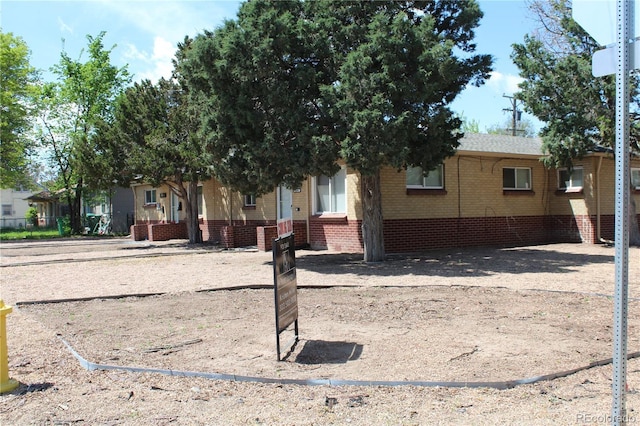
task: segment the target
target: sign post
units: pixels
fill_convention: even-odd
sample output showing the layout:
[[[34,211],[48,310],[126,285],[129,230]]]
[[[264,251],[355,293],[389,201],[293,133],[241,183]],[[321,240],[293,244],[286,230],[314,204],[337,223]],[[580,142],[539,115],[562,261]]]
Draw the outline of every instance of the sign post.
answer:
[[[294,322],[294,338],[287,346],[292,350],[295,345],[299,340],[298,319],[297,286],[295,259],[294,236],[291,232],[285,236],[281,236],[274,240],[272,246],[274,274],[274,290],[275,308],[276,328],[277,360],[281,361],[281,355],[280,334],[284,331]]]
[[[619,0],[615,1],[615,27],[597,24],[597,20],[604,15],[593,9],[597,7],[605,7],[611,10],[612,2],[588,2],[578,0],[574,2],[573,18],[601,44],[608,44],[615,41],[615,46],[596,53],[593,58],[593,76],[599,76],[613,73],[612,60],[615,60],[616,90],[616,117],[615,158],[616,166],[615,189],[615,281],[612,394],[611,424],[616,425],[627,424],[626,402],[628,289],[629,215],[629,191],[630,187],[629,140],[630,129],[629,116],[630,84],[630,70],[638,67],[640,59],[634,52],[638,51],[637,42],[632,42],[635,35],[634,24],[635,20],[634,5],[635,1]],[[611,33],[615,34],[615,40],[611,40]]]

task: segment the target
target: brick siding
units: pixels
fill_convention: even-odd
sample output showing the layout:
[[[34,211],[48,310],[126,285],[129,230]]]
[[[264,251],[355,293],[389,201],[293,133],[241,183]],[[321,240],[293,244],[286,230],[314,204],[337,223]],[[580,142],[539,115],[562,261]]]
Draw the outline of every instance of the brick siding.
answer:
[[[131,236],[134,241],[139,241],[147,239],[150,241],[166,241],[172,239],[188,239],[188,230],[185,222],[173,223],[164,223],[150,222],[148,223],[139,223],[131,226]]]
[[[277,226],[258,226],[256,229],[258,250],[263,251],[268,251],[272,250],[272,243],[274,239],[278,237],[277,230]],[[294,243],[296,248],[308,247],[306,221],[296,221],[293,223]]]

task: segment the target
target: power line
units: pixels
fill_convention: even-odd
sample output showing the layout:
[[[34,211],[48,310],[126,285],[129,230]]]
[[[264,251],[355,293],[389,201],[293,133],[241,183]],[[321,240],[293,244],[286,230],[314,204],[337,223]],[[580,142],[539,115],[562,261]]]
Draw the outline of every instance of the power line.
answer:
[[[522,132],[525,131],[521,129],[517,129],[517,123],[521,121],[522,111],[518,110],[517,106],[518,100],[514,96],[510,96],[503,94],[503,97],[509,99],[511,104],[511,108],[503,108],[503,111],[511,112],[512,116],[512,124],[511,128],[506,130],[511,130],[512,136],[516,136],[518,131]]]

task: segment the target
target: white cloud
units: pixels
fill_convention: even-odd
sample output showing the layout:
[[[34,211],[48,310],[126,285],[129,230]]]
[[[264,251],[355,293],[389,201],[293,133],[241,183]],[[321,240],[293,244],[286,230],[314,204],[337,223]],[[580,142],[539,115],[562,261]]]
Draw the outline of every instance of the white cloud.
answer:
[[[221,24],[224,19],[231,19],[235,17],[240,2],[203,0],[199,1],[184,0],[180,1],[129,1],[103,0],[98,3],[110,14],[114,14],[119,28],[115,34],[121,45],[126,46],[125,59],[136,80],[147,78],[155,82],[161,77],[170,77],[172,69],[171,59],[175,56],[178,43],[182,42],[187,35],[192,37],[206,29],[213,29]]]
[[[186,35],[193,36],[205,29],[212,29],[220,24],[224,18],[231,18],[235,17],[239,2],[225,1],[123,1],[103,0],[102,4],[118,15],[124,21],[144,32],[170,40],[176,43],[182,41]]]
[[[172,61],[177,47],[170,42],[163,38],[155,36],[153,46],[153,52],[150,54],[147,52],[139,50],[135,45],[129,43],[125,56],[130,63],[137,62],[142,62],[135,67],[146,70],[139,73],[135,76],[135,80],[148,79],[154,82],[158,81],[161,77],[169,78],[173,69]]]
[[[489,87],[496,93],[502,95],[502,94],[511,95],[519,91],[518,85],[525,80],[517,75],[507,74],[503,74],[494,70],[486,84]]]
[[[73,34],[73,28],[67,24],[61,19],[63,18],[58,17],[58,26],[61,33],[63,33],[67,32]]]

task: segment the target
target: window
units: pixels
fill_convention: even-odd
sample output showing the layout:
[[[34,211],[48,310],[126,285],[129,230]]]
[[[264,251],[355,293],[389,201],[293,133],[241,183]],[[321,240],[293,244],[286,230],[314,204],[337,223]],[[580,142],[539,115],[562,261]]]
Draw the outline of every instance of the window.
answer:
[[[631,183],[632,189],[640,190],[640,169],[633,168],[635,169],[631,169]]]
[[[2,215],[5,216],[11,216],[13,215],[12,206],[11,204],[2,204]]]
[[[558,169],[558,190],[564,190],[567,192],[576,192],[582,190],[583,184],[583,168],[575,168],[569,173],[568,169]]]
[[[155,204],[156,202],[156,190],[154,189],[150,190],[145,190],[145,204]]]
[[[201,185],[197,187],[197,192],[198,210],[198,215],[201,216],[203,215],[203,188]]]
[[[249,195],[244,195],[244,206],[247,207],[255,207],[256,205],[256,199],[255,195],[251,194],[247,194]]]
[[[333,176],[329,177],[324,175],[314,178],[314,206],[315,213],[346,213],[346,168],[344,167]]]
[[[407,188],[414,188],[418,189],[422,188],[431,189],[444,189],[443,180],[443,165],[441,164],[431,171],[430,170],[426,176],[423,175],[423,169],[420,167],[408,167],[406,173],[406,184]]]
[[[531,181],[531,168],[508,168],[504,167],[503,170],[503,189],[508,190],[531,190],[532,186]]]

